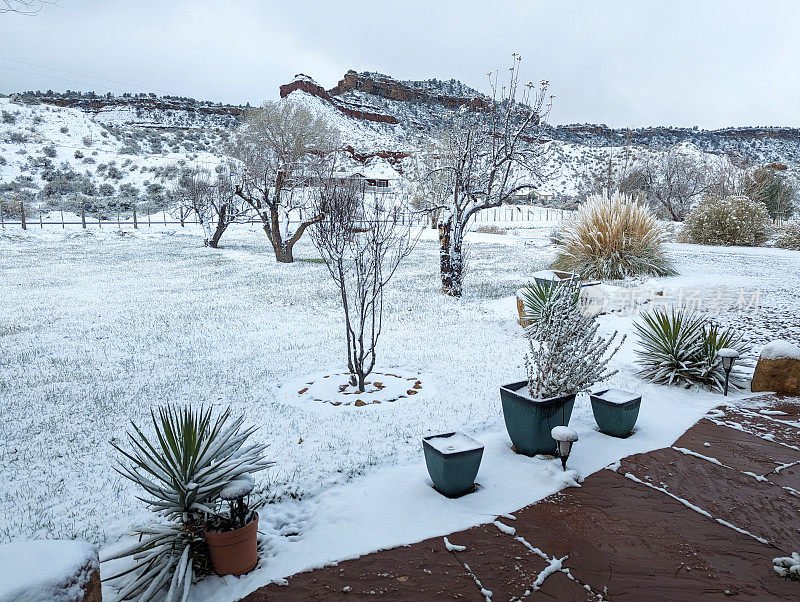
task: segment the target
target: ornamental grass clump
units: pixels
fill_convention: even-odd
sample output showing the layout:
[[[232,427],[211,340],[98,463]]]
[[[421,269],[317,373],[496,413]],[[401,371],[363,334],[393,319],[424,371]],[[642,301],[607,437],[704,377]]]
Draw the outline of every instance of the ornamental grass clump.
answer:
[[[274,462],[264,459],[265,444],[247,443],[248,437],[256,431],[256,427],[242,428],[244,417],[230,420],[230,410],[226,410],[214,420],[211,408],[198,410],[168,406],[151,413],[155,436],[147,436],[134,422],[128,435],[129,450],[111,443],[123,456],[115,470],[137,484],[143,491],[139,497],[158,517],[152,524],[133,529],[139,541],[103,561],[127,558],[133,561],[132,566],[107,578],[114,581],[118,589],[117,598],[123,600],[186,600],[194,579],[210,572],[210,563],[203,533],[204,524],[216,513],[220,491],[234,481],[248,479],[247,475],[269,468]]]
[[[563,227],[556,245],[557,254],[552,266],[554,269],[578,272],[583,278],[606,279],[619,279],[641,275],[660,276],[676,274],[672,261],[663,250],[663,233],[652,210],[627,195],[618,193],[609,196],[606,190],[600,195],[592,196],[578,208],[575,214]]]
[[[639,339],[639,345],[635,350],[641,376],[657,384],[674,385],[688,387],[695,385],[722,392],[724,388],[725,376],[719,351],[724,348],[733,348],[741,355],[749,351],[749,347],[733,329],[723,329],[687,308],[672,308],[668,311],[661,307],[641,315],[641,321],[633,324]],[[731,385],[736,389],[741,387],[744,376],[735,370],[731,375]]]
[[[568,281],[552,287],[549,293],[542,301],[539,316],[525,329],[529,344],[529,351],[525,361],[529,393],[532,398],[539,399],[554,397],[586,391],[595,384],[615,374],[617,370],[608,370],[608,364],[626,339],[624,335],[615,348],[611,347],[618,333],[616,331],[608,339],[598,335],[599,324],[591,317],[585,316],[576,302],[580,285],[576,282]]]

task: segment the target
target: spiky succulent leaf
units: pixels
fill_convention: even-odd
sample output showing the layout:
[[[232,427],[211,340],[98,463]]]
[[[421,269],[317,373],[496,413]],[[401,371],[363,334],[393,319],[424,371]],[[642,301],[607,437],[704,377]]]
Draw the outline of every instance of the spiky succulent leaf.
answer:
[[[635,350],[641,376],[657,384],[684,386],[699,385],[711,389],[722,390],[725,377],[718,351],[726,347],[734,348],[742,355],[750,348],[732,329],[721,330],[718,326],[707,323],[703,317],[685,307],[656,308],[642,315],[634,325],[639,341]],[[734,387],[738,387],[738,372],[731,381]]]
[[[111,443],[122,454],[116,470],[145,490],[140,497],[164,522],[136,529],[141,539],[140,543],[104,560],[129,557],[134,561],[133,566],[110,578],[119,581],[119,598],[145,600],[160,598],[178,600],[187,598],[193,575],[207,570],[208,561],[202,534],[204,515],[213,509],[221,489],[237,478],[269,468],[275,463],[264,458],[265,444],[248,444],[247,439],[257,429],[253,427],[242,429],[243,417],[232,419],[228,409],[213,418],[212,408],[199,408],[166,406],[151,412],[154,435],[149,436],[133,422],[128,437],[129,448]]]

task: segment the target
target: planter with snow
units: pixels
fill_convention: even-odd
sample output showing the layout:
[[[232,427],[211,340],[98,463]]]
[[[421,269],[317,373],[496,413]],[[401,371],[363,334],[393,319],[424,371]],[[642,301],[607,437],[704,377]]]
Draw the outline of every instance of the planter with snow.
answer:
[[[793,395],[800,395],[800,347],[786,341],[776,340],[766,345],[762,350],[752,379],[751,388],[752,392],[769,391]]]
[[[221,532],[205,531],[205,537],[213,569],[219,575],[232,575],[237,576],[245,574],[254,569],[258,561],[257,542],[258,514],[254,512],[254,518],[243,527],[234,530]]]
[[[551,434],[554,426],[568,426],[576,395],[572,394],[542,399],[534,399],[527,394],[528,381],[521,381],[500,387],[501,400],[506,427],[515,451],[523,455],[532,456],[539,454],[555,455],[556,443]]]
[[[474,481],[479,469],[485,445],[462,433],[453,432],[423,437],[423,449],[427,468],[436,490],[448,497],[456,497],[471,492],[474,488]]]
[[[258,514],[250,510],[244,500],[254,489],[254,480],[250,474],[245,473],[220,490],[220,499],[229,504],[229,516],[220,524],[207,526],[204,533],[213,570],[219,575],[231,575],[238,576],[248,573],[256,567],[258,560],[257,544]]]
[[[608,435],[618,437],[626,437],[630,435],[637,421],[641,403],[641,396],[618,389],[613,388],[590,394],[591,405],[595,420],[601,432]]]
[[[560,283],[579,280],[579,276],[577,273],[558,270],[542,270],[534,273],[533,276],[535,282],[545,287]]]
[[[44,600],[58,602],[100,602],[102,598],[98,557],[95,548],[87,542],[68,540],[36,540],[14,542],[0,546],[0,600]]]

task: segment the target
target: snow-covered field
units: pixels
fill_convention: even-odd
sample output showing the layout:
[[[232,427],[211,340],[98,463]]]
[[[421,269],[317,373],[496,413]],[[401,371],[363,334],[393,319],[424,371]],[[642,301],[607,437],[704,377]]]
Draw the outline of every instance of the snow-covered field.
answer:
[[[108,441],[122,439],[130,420],[146,425],[151,406],[166,403],[229,405],[261,428],[255,437],[269,443],[278,466],[260,479],[273,503],[261,510],[265,552],[259,569],[243,579],[210,579],[196,591],[198,599],[232,599],[269,581],[311,566],[483,523],[551,493],[628,454],[665,446],[723,398],[715,394],[652,386],[638,378],[632,365],[634,340],[630,336],[613,364],[621,370],[608,384],[644,394],[637,431],[624,441],[597,433],[587,398],[578,399],[571,424],[580,436],[565,474],[557,461],[515,456],[504,430],[498,387],[523,378],[525,344],[515,318],[514,292],[551,258],[547,238],[551,222],[515,235],[470,234],[470,269],[463,300],[440,295],[437,277],[438,250],[429,229],[390,285],[377,369],[419,376],[420,393],[389,404],[345,408],[298,400],[297,380],[343,369],[344,349],[340,307],[324,266],[306,239],[295,249],[295,264],[275,264],[262,230],[245,226],[232,227],[219,250],[203,248],[199,230],[154,228],[121,233],[106,229],[0,229],[0,504],[0,542],[29,538],[83,538],[113,547],[132,524],[150,518],[131,485],[112,470],[115,454]],[[682,275],[640,284],[661,287],[760,289],[761,310],[753,315],[723,314],[720,320],[742,326],[759,348],[772,334],[798,342],[800,251],[670,245]],[[421,453],[422,435],[460,429],[487,444],[476,493],[449,501],[431,490]],[[602,330],[631,333],[632,317],[601,316]]]

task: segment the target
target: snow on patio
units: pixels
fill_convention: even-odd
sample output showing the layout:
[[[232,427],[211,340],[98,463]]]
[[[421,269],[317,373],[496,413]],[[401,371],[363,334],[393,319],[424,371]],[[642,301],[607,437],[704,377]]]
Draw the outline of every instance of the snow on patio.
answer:
[[[342,371],[344,362],[343,326],[335,290],[307,239],[296,248],[296,264],[276,265],[262,231],[238,225],[223,238],[224,249],[203,249],[199,232],[188,229],[145,229],[121,235],[111,230],[0,230],[0,341],[3,351],[0,363],[0,482],[0,501],[11,510],[0,517],[0,541],[28,538],[83,538],[113,546],[136,523],[150,518],[131,485],[112,470],[116,455],[108,441],[122,439],[130,420],[148,426],[150,407],[168,402],[227,405],[261,428],[254,438],[269,442],[277,467],[256,481],[266,486],[271,504],[261,511],[265,553],[256,572],[242,578],[210,579],[196,591],[197,598],[233,599],[269,581],[312,566],[485,523],[567,486],[626,455],[667,446],[721,399],[720,395],[648,385],[635,376],[632,336],[613,362],[621,371],[606,384],[644,396],[636,432],[624,441],[597,432],[587,397],[579,396],[570,424],[580,435],[564,474],[558,461],[520,457],[510,450],[500,407],[499,386],[523,378],[525,344],[516,321],[515,291],[550,260],[545,234],[553,224],[542,224],[538,236],[470,234],[470,268],[464,300],[439,294],[435,233],[427,229],[415,252],[401,267],[387,294],[387,310],[376,370],[420,380],[422,392],[387,404],[341,408],[300,398],[298,383]],[[639,284],[669,287],[759,287],[762,310],[753,316],[721,315],[721,321],[741,326],[758,347],[772,337],[797,341],[799,293],[786,275],[800,273],[800,253],[780,250],[669,245],[682,275]],[[474,436],[486,445],[476,493],[448,501],[431,489],[421,452],[421,436],[456,430]],[[631,332],[631,317],[601,316],[602,331]]]

